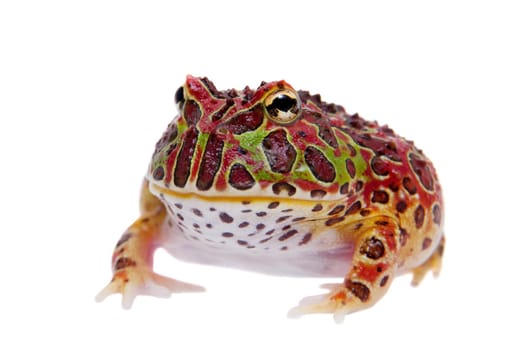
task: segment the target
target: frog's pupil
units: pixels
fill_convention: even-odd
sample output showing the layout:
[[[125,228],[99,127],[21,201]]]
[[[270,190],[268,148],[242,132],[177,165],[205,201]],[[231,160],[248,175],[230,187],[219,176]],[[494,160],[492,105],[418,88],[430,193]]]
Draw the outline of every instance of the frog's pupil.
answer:
[[[177,104],[184,101],[184,97],[183,88],[181,85],[176,92],[175,97],[175,101]]]
[[[268,110],[272,111],[275,110],[279,110],[283,112],[288,112],[288,111],[296,106],[297,100],[288,96],[283,94],[276,97],[268,107]]]

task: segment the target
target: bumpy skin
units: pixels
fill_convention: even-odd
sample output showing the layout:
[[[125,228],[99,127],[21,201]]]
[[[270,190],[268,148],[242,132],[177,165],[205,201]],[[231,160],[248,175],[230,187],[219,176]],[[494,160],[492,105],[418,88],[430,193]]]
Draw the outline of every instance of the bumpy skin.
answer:
[[[177,92],[175,98],[180,114],[170,124],[156,146],[142,192],[140,217],[124,234],[118,243],[112,260],[114,273],[112,281],[98,296],[99,301],[111,293],[122,292],[124,306],[129,307],[137,294],[168,296],[173,292],[203,290],[199,287],[155,274],[152,269],[152,253],[160,245],[180,259],[289,275],[345,277],[341,284],[327,286],[328,294],[305,299],[291,311],[291,315],[318,312],[331,312],[339,322],[345,314],[371,306],[384,294],[395,276],[404,272],[414,272],[413,284],[417,284],[429,269],[438,274],[444,249],[443,224],[443,205],[440,185],[432,164],[412,143],[397,135],[389,128],[346,113],[343,107],[322,102],[319,96],[295,90],[284,81],[264,83],[256,89],[218,91],[208,79],[188,76],[186,83]]]

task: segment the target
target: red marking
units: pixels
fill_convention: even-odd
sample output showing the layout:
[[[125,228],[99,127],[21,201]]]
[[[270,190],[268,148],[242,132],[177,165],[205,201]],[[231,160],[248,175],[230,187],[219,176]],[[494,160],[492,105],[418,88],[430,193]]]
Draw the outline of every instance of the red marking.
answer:
[[[384,263],[380,263],[373,265],[361,262],[353,268],[356,272],[359,279],[367,281],[373,283],[377,280],[378,276],[388,269],[389,265]]]
[[[330,299],[331,299],[338,302],[342,301],[346,301],[346,293],[343,291],[341,291],[331,296]]]
[[[322,189],[328,193],[334,193],[338,192],[339,186],[337,183],[332,184],[327,187],[320,187],[318,182],[311,182],[307,180],[301,179],[296,179],[291,182],[295,185],[296,185],[302,190],[310,192],[310,191],[318,189]]]
[[[396,250],[396,241],[394,233],[391,231],[384,231],[382,234],[387,244],[389,250],[393,252]]]

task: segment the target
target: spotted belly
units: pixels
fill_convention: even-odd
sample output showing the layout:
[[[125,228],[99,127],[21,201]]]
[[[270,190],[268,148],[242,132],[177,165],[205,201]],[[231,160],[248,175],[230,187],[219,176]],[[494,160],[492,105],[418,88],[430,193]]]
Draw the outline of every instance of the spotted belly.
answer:
[[[318,210],[319,204],[305,201],[299,202],[290,200],[254,199],[246,198],[242,200],[231,198],[224,200],[212,198],[208,200],[198,196],[170,196],[162,193],[160,197],[169,212],[168,226],[175,231],[179,232],[187,239],[209,245],[219,245],[229,249],[237,249],[259,251],[292,251],[298,249],[313,249],[313,244],[312,240],[321,222],[311,219],[312,211]],[[327,232],[326,237],[331,236]]]

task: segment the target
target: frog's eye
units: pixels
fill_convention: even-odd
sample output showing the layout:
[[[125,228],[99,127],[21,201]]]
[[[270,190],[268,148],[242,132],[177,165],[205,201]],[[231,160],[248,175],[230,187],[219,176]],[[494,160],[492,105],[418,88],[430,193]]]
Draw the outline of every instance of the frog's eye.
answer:
[[[266,97],[264,104],[268,117],[279,124],[285,124],[293,122],[299,115],[300,107],[300,102],[299,97],[294,90],[284,89],[286,90],[279,90]]]
[[[181,111],[182,107],[182,106],[185,100],[184,95],[184,87],[182,86],[180,87],[179,87],[175,94],[175,102],[177,106]]]

